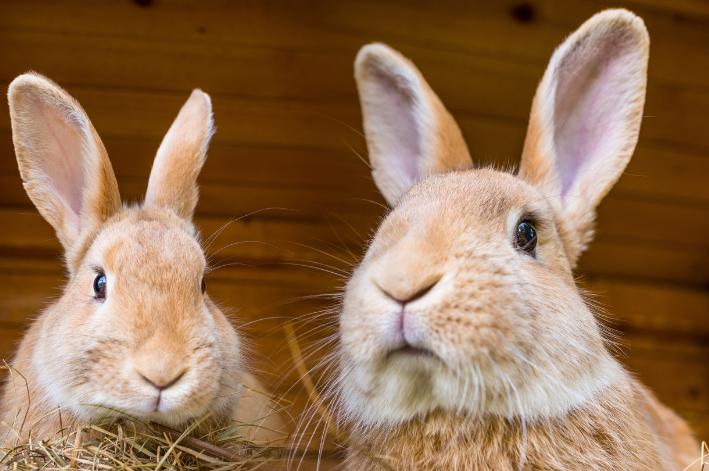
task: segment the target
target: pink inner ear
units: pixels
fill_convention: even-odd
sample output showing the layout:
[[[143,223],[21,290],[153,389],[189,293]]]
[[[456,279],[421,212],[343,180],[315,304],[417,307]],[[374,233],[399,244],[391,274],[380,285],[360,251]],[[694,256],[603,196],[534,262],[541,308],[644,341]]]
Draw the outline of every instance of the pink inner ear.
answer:
[[[378,142],[380,150],[386,157],[391,169],[400,181],[403,188],[408,188],[415,184],[420,179],[419,168],[419,160],[421,156],[421,149],[419,125],[416,119],[416,105],[413,92],[409,87],[404,78],[388,73],[381,73],[372,84],[376,88],[373,95],[379,98],[381,102],[375,105],[379,108],[376,126],[380,128],[376,130],[380,138]]]
[[[59,110],[43,105],[38,99],[37,104],[39,112],[46,127],[46,137],[42,142],[42,157],[43,161],[40,166],[58,195],[70,212],[69,219],[78,232],[81,227],[80,219],[83,202],[83,191],[85,184],[82,145],[84,138],[80,130],[82,125],[72,116],[70,111],[63,113]]]
[[[570,51],[562,60],[556,73],[557,85],[554,106],[554,138],[559,176],[561,180],[562,201],[565,207],[572,198],[585,197],[578,191],[581,181],[591,182],[608,178],[602,173],[616,170],[608,166],[616,157],[623,144],[627,129],[627,107],[630,103],[636,86],[628,66],[626,49],[621,41],[608,41],[602,44],[585,45]]]

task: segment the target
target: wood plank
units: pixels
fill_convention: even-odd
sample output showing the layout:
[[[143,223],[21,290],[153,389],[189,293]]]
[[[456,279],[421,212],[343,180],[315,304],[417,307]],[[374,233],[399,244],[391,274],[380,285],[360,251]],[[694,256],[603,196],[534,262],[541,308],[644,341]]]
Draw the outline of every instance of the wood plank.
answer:
[[[42,310],[61,295],[63,282],[61,277],[45,275],[21,275],[1,274],[0,299],[0,323],[20,325],[28,323]]]
[[[507,162],[512,165],[517,161],[524,137],[524,129],[506,122],[496,121],[483,121],[475,117],[471,119],[465,117],[461,121],[461,126],[471,147],[473,156],[476,162],[483,164],[497,162]],[[260,140],[260,145],[273,145],[300,146],[317,145],[315,141],[321,139],[314,136],[329,136],[329,138],[324,138],[321,142],[327,141],[335,135],[322,128],[333,125],[333,122],[323,117],[312,114],[305,110],[298,111],[293,107],[293,114],[298,115],[304,119],[308,116],[316,121],[308,124],[302,123],[296,125],[294,121],[287,122],[290,118],[285,117],[274,109],[261,115],[261,123],[263,127],[256,131],[256,127],[249,130],[255,132],[246,137],[243,131],[236,130],[228,139],[241,139]],[[3,177],[8,178],[7,182],[3,182],[3,186],[8,188],[3,197],[5,198],[1,203],[16,205],[27,204],[27,200],[17,183],[12,180],[8,174]],[[223,169],[217,170],[216,164],[222,163],[230,151],[218,149],[216,154],[221,157],[213,164],[209,161],[207,178],[219,178],[215,175],[220,171],[224,174]],[[12,154],[3,152],[0,158],[4,161],[3,168],[17,176],[16,170],[11,170],[14,166]],[[123,127],[123,132],[145,132],[138,129],[128,130],[130,120],[127,115],[123,117],[127,120],[115,121],[112,125]],[[362,148],[364,147],[363,139],[347,129],[347,140]],[[337,155],[344,155],[345,151],[349,152],[346,145],[341,142],[337,143],[331,142],[332,148]],[[370,184],[368,189],[363,185],[360,192],[356,197],[361,197],[365,194],[370,194],[376,198],[377,194]],[[269,132],[264,132],[273,118],[281,123],[280,129]],[[366,169],[363,165],[357,172],[361,182],[367,183]],[[687,185],[681,185],[686,188],[706,188],[706,185],[697,185],[697,181],[692,181]],[[158,129],[154,126],[152,140],[157,141],[163,130]],[[141,186],[135,195],[130,196],[139,199],[146,186]],[[222,181],[231,182],[242,173],[233,171],[234,177],[220,180]],[[303,134],[294,135],[291,131],[296,130],[302,126]],[[308,143],[304,137],[307,133],[312,135],[312,142]],[[99,101],[103,101],[97,92],[91,95]],[[324,198],[313,197],[310,202],[321,201]],[[6,151],[10,151],[9,146],[6,142],[3,147]],[[645,184],[645,188],[652,188],[652,184]],[[341,134],[343,128],[338,124],[340,130],[336,132]],[[208,206],[203,202],[201,208]],[[243,119],[248,120],[247,116],[242,116]],[[136,117],[133,123],[140,118]],[[350,162],[354,162],[354,156]],[[639,154],[638,159],[643,157]],[[166,123],[164,130],[168,127]],[[306,131],[309,127],[313,129]],[[279,139],[278,134],[282,134]],[[229,122],[225,126],[229,126]],[[707,103],[709,109],[709,102]]]
[[[1,25],[6,29],[23,29],[59,32],[69,32],[107,37],[130,37],[160,39],[167,39],[179,42],[211,42],[219,40],[231,45],[260,45],[328,49],[337,48],[349,44],[341,32],[316,31],[313,27],[317,20],[312,9],[302,8],[308,4],[295,2],[292,6],[275,2],[246,1],[237,3],[225,1],[212,2],[208,9],[195,2],[161,2],[147,8],[117,0],[106,2],[100,7],[89,1],[54,3],[50,1],[27,4],[16,0],[5,2]]]
[[[663,203],[650,201],[647,195],[642,193],[625,192],[619,189],[607,197],[598,208],[597,233],[599,237],[605,236],[620,237],[631,239],[639,239],[654,243],[657,247],[670,248],[676,244],[681,244],[684,249],[692,248],[699,252],[709,253],[705,239],[705,234],[709,233],[709,207],[705,208]]]
[[[343,151],[253,146],[217,145],[210,146],[206,163],[200,174],[200,181],[246,186],[261,185],[274,187],[347,190],[352,194],[368,193],[373,187],[370,169],[355,153],[347,148]],[[115,174],[119,177],[147,178],[150,173],[155,155],[160,143],[159,139],[137,140],[108,138],[103,141],[111,158]],[[20,179],[11,134],[0,133],[0,174]],[[366,150],[362,148],[356,150],[366,158]]]
[[[538,63],[545,64],[556,46],[569,34],[594,14],[604,8],[623,6],[624,2],[593,2],[558,0],[545,0],[534,3],[535,18],[530,22],[518,22],[513,17],[510,10],[519,4],[513,0],[481,2],[462,2],[455,0],[445,0],[435,3],[425,0],[353,1],[330,2],[320,6],[318,13],[331,27],[352,33],[367,34],[385,42],[399,41],[443,49],[455,49]],[[670,13],[639,7],[637,11],[646,23],[653,43],[651,76],[663,81],[689,82],[700,87],[706,87],[707,65],[709,61],[704,59],[702,64],[695,63],[702,58],[709,58],[709,42],[707,36],[706,20],[680,22]]]
[[[659,66],[650,68],[650,74],[661,79],[706,86],[709,51],[704,17],[697,21],[678,21],[676,13],[670,8],[647,7],[635,0],[622,3],[548,0],[534,2],[535,16],[531,22],[519,22],[509,12],[519,3],[513,0],[465,3],[453,0],[435,3],[419,1],[354,2],[341,0],[336,2],[319,1],[211,3],[208,9],[192,3],[156,3],[147,9],[121,2],[102,2],[101,6],[86,2],[62,3],[46,2],[7,2],[0,25],[3,29],[66,32],[103,37],[144,38],[167,40],[189,44],[229,44],[233,46],[266,46],[292,49],[349,50],[351,56],[360,45],[373,40],[384,40],[396,46],[421,45],[438,50],[457,50],[485,57],[495,56],[543,66],[561,40],[594,13],[605,7],[626,5],[637,10],[645,19],[653,39],[653,61]],[[698,15],[685,9],[685,18]]]
[[[23,333],[25,329],[25,325],[6,324],[0,323],[0,365],[4,360],[9,363]],[[0,370],[0,378],[3,378],[5,373],[4,370]]]
[[[614,192],[623,191],[641,193],[647,201],[672,202],[700,207],[709,207],[709,187],[706,183],[705,175],[709,174],[709,161],[706,154],[686,152],[681,152],[670,146],[662,146],[655,142],[646,141],[641,139],[631,160],[624,174],[614,188]]]
[[[709,404],[709,368],[706,364],[706,356],[703,363],[692,363],[685,361],[670,361],[658,359],[646,359],[639,356],[629,356],[625,361],[626,365],[646,384],[651,387],[661,401],[681,409],[707,411],[707,404]],[[656,350],[659,354],[662,350]]]
[[[663,13],[675,16],[679,22],[685,19],[706,20],[709,16],[709,5],[706,1],[700,0],[675,0],[671,2],[667,2],[662,0],[632,0],[629,4],[636,8],[644,8]],[[597,0],[594,2],[599,3]]]
[[[183,92],[187,92],[193,88],[201,88],[211,94],[223,94],[299,98],[319,101],[351,99],[357,95],[351,70],[356,49],[339,52],[277,49],[233,44],[228,47],[215,47],[214,43],[158,41],[151,39],[96,38],[91,36],[30,31],[0,30],[0,42],[5,49],[4,60],[0,67],[0,80],[10,81],[16,76],[29,70],[34,70],[51,78],[62,85],[91,86],[99,84],[104,87]]]
[[[662,402],[671,407],[688,421],[695,431],[700,440],[709,438],[709,365],[709,350],[705,341],[701,341],[679,338],[669,338],[661,332],[651,335],[636,333],[627,335],[626,340],[629,346],[625,349],[627,356],[619,359],[625,364],[655,393]]]
[[[694,247],[660,247],[655,242],[604,235],[600,235],[591,245],[589,249],[581,256],[578,273],[611,275],[635,278],[639,280],[684,283],[697,286],[706,286],[709,281],[709,253],[705,250],[698,250]]]
[[[598,277],[590,277],[582,282],[595,294],[594,299],[600,302],[607,316],[612,320],[610,326],[625,332],[665,333],[669,336],[683,335],[687,338],[709,338],[709,290],[659,283],[644,283],[639,281]]]

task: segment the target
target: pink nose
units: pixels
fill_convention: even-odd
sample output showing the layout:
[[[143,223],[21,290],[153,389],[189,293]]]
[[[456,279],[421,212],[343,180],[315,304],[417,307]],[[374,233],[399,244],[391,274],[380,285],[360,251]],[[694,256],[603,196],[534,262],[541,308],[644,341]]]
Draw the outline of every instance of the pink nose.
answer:
[[[404,294],[404,292],[398,293],[393,294],[386,289],[378,285],[377,285],[382,292],[390,298],[404,306],[409,303],[413,302],[424,297],[438,282],[438,279],[417,290],[410,294],[408,293]]]
[[[147,375],[140,372],[136,370],[137,373],[148,383],[160,391],[164,390],[169,388],[179,381],[184,375],[186,371],[183,371],[176,375],[172,375],[169,379],[163,375]]]

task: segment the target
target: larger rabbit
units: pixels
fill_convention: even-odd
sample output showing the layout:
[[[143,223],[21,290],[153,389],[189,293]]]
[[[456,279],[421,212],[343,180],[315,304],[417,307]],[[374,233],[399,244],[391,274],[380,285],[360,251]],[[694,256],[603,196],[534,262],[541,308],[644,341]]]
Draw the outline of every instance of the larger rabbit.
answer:
[[[11,364],[13,371],[6,381],[0,407],[0,438],[11,440],[42,439],[92,419],[121,414],[146,422],[155,421],[177,428],[211,410],[210,423],[217,425],[230,417],[238,398],[237,420],[255,420],[273,413],[266,399],[245,390],[239,395],[241,382],[258,387],[257,380],[245,372],[241,341],[231,324],[206,294],[204,280],[206,262],[192,218],[198,199],[197,177],[204,163],[213,128],[210,96],[195,89],[169,130],[157,153],[143,205],[123,206],[109,159],[101,140],[80,105],[60,87],[42,76],[30,73],[14,79],[8,91],[16,156],[26,191],[43,217],[55,228],[64,250],[69,279],[60,298],[40,314],[26,333]],[[283,437],[264,428],[253,432],[251,437],[269,439]],[[264,425],[271,430],[285,428],[279,417],[271,416]]]
[[[645,97],[649,39],[642,20],[626,10],[607,10],[589,19],[555,51],[534,99],[519,170],[515,173],[474,167],[458,126],[412,63],[382,43],[365,46],[357,56],[355,70],[374,181],[393,209],[384,220],[347,285],[340,317],[339,376],[334,383],[339,409],[352,435],[374,458],[353,451],[348,460],[348,469],[380,469],[381,461],[401,470],[571,470],[681,470],[699,456],[700,448],[686,424],[662,404],[609,354],[593,311],[576,286],[573,271],[579,256],[592,239],[595,208],[625,169],[638,139]]]

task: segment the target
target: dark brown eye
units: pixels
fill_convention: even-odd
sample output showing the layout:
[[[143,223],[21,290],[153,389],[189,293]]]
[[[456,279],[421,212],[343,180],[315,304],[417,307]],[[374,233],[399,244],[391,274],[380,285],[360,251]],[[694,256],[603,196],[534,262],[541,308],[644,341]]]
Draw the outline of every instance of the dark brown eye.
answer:
[[[105,274],[99,273],[96,277],[93,283],[93,286],[95,294],[95,299],[105,299],[106,295],[106,288],[107,282]]]
[[[201,282],[201,290],[202,294],[204,294],[206,290],[206,285],[204,279],[202,279]]]
[[[537,243],[537,234],[535,229],[531,223],[526,221],[520,222],[517,227],[516,238],[516,245],[518,249],[526,252],[534,256],[534,254]]]

